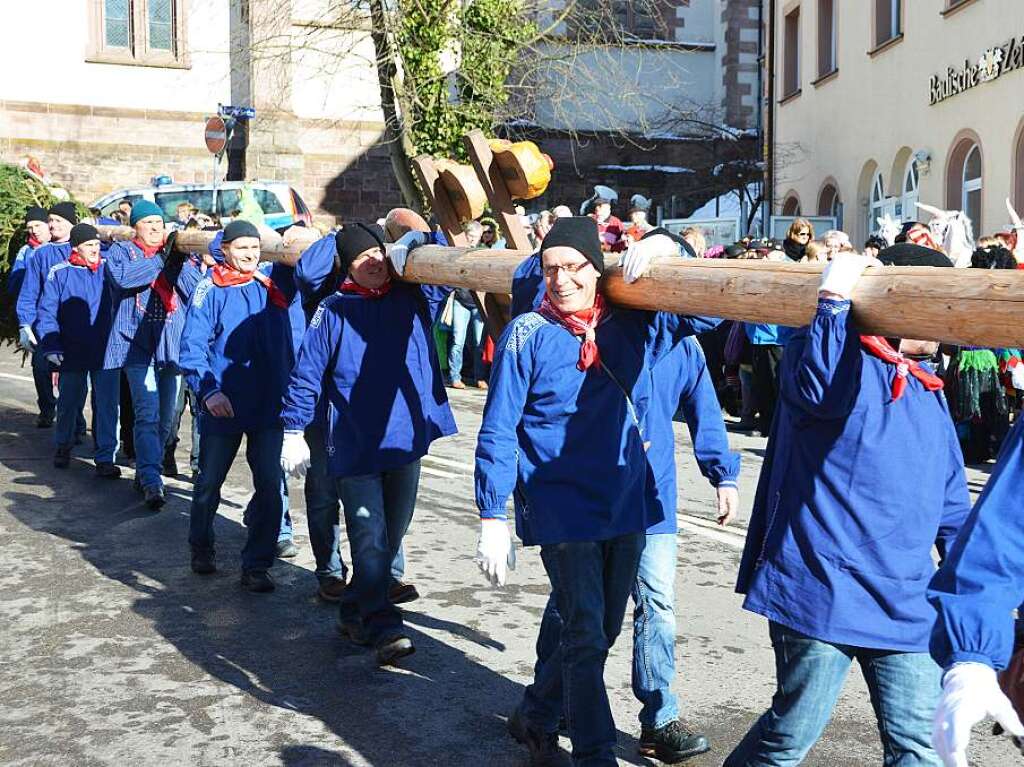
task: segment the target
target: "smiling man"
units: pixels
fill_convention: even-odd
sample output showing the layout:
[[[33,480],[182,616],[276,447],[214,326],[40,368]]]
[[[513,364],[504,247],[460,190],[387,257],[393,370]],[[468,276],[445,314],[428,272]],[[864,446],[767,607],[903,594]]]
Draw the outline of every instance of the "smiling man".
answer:
[[[291,267],[260,263],[260,232],[247,221],[233,221],[224,231],[222,243],[224,262],[212,267],[193,295],[181,344],[180,365],[201,404],[199,470],[193,494],[189,540],[192,551],[192,570],[198,574],[215,573],[214,522],[223,483],[245,435],[247,442],[246,454],[255,492],[247,520],[247,541],[242,553],[242,587],[253,592],[271,592],[275,587],[267,571],[273,564],[283,508],[280,459],[283,433],[279,421],[280,405],[293,361],[294,341],[288,310],[296,293]]]
[[[534,679],[508,723],[511,735],[530,749],[533,764],[562,764],[566,759],[557,746],[558,721],[564,705],[575,761],[591,765],[615,765],[616,732],[603,680],[604,662],[619,632],[645,541],[645,530],[665,519],[646,454],[650,438],[647,427],[652,394],[650,369],[688,335],[714,326],[717,321],[611,308],[596,289],[604,267],[597,225],[590,217],[559,218],[545,238],[540,258],[546,292],[537,310],[514,318],[497,345],[490,390],[478,439],[475,480],[481,528],[477,559],[493,583],[504,584],[506,569],[515,563],[506,517],[506,500],[514,496],[517,533],[525,545],[538,545],[551,584],[554,608],[544,612]]]

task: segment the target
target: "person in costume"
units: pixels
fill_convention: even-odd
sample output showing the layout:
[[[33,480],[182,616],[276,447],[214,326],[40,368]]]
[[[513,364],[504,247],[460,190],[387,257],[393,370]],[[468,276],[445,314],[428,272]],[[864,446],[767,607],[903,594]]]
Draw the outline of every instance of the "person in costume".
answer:
[[[192,553],[191,570],[202,575],[216,572],[214,524],[222,486],[245,435],[246,453],[255,492],[247,518],[247,540],[241,554],[241,586],[251,592],[270,592],[275,586],[268,572],[274,560],[283,510],[284,475],[280,467],[283,433],[279,418],[281,401],[294,358],[295,339],[289,312],[296,294],[292,268],[284,264],[260,264],[260,232],[252,223],[236,219],[225,228],[221,244],[223,258],[196,287],[189,305],[178,362],[201,405],[199,471],[195,481],[191,508],[189,541]]]
[[[53,424],[56,404],[53,394],[52,375],[55,371],[42,354],[35,353],[38,334],[35,326],[40,298],[50,270],[53,266],[66,260],[71,250],[69,239],[72,227],[79,223],[73,202],[62,202],[54,205],[45,213],[50,241],[40,244],[33,252],[32,257],[26,261],[16,304],[16,313],[19,325],[19,343],[23,348],[33,352],[32,363],[33,374],[40,411],[37,421],[37,427],[48,428]],[[85,432],[84,418],[78,416],[76,438]]]
[[[623,237],[626,247],[641,240],[644,236],[654,228],[648,221],[648,216],[652,201],[639,194],[635,194],[630,199],[630,207],[628,212],[629,224],[624,228]]]
[[[628,244],[623,240],[624,228],[621,220],[611,214],[611,200],[603,197],[598,197],[593,200],[593,212],[589,215],[597,224],[601,247],[603,252],[623,252]]]
[[[77,224],[70,230],[68,242],[70,250],[68,259],[52,266],[41,294],[35,323],[39,336],[38,352],[59,374],[54,466],[60,469],[68,468],[77,430],[77,426],[90,383],[93,391],[93,418],[95,445],[95,470],[98,477],[113,479],[120,477],[120,469],[116,466],[119,372],[104,369],[103,358],[111,326],[111,306],[104,282],[105,265],[100,253],[99,234],[90,224]]]
[[[729,450],[727,433],[707,363],[696,337],[688,337],[665,353],[650,370],[652,395],[647,420],[651,445],[646,453],[655,479],[654,497],[662,520],[647,529],[631,596],[634,601],[632,682],[634,694],[642,705],[639,717],[641,726],[640,753],[672,764],[710,749],[706,735],[691,731],[679,716],[678,700],[670,688],[675,676],[676,619],[674,610],[677,510],[674,417],[681,409],[689,429],[699,469],[718,493],[720,525],[729,523],[738,508],[739,455]],[[662,228],[655,228],[628,250],[623,262],[624,279],[632,282],[645,272],[654,258],[694,257],[688,242]],[[540,308],[546,294],[540,254],[531,255],[517,268],[513,290],[513,317]],[[554,646],[560,641],[558,608],[553,594],[544,612],[549,629],[540,634],[545,645]]]
[[[761,716],[725,761],[725,767],[799,764],[824,730],[853,660],[859,662],[872,698],[888,764],[936,765],[938,760],[929,742],[930,722],[938,697],[940,671],[927,652],[934,615],[926,600],[926,585],[935,568],[930,554],[935,544],[942,556],[949,550],[969,511],[969,498],[961,455],[942,390],[942,382],[922,360],[934,354],[937,343],[861,335],[851,315],[851,296],[862,271],[877,260],[841,253],[822,273],[817,310],[809,326],[793,332],[780,368],[780,399],[761,474],[737,581],[737,591],[746,595],[743,608],[766,617],[776,660],[777,687],[770,709]],[[905,243],[882,251],[880,262],[901,266],[951,266],[944,254]]]
[[[1005,442],[994,470],[947,558],[930,583],[927,596],[937,613],[929,647],[933,658],[943,671],[941,696],[934,717],[932,743],[946,767],[966,767],[972,727],[990,717],[1012,736],[1024,739],[1024,727],[1012,703],[1000,687],[996,672],[1007,667],[1016,648],[1013,612],[1024,600],[1024,518],[1020,513],[1020,488],[1024,478],[1024,420],[1019,420]]]
[[[527,309],[509,324],[498,343],[476,451],[475,486],[481,525],[478,556],[481,568],[494,584],[502,585],[516,559],[505,517],[508,497],[514,500],[517,534],[526,546],[539,545],[554,596],[541,622],[534,679],[507,723],[511,735],[529,748],[534,763],[557,764],[565,760],[557,744],[558,722],[564,706],[576,764],[613,765],[616,733],[603,680],[604,663],[620,629],[627,601],[635,585],[647,529],[666,520],[646,451],[657,437],[649,431],[653,381],[649,369],[686,338],[718,321],[610,308],[596,288],[604,266],[597,225],[590,217],[559,218],[545,238],[539,259],[546,292],[536,311],[530,311],[537,292],[520,281],[513,294],[515,306]]]
[[[173,248],[173,235],[168,248],[163,212],[159,206],[146,199],[133,204],[130,219],[135,235],[132,240],[114,243],[107,251],[106,276],[114,309],[114,319],[104,363],[105,370],[123,370],[129,386],[133,413],[133,442],[135,454],[136,487],[143,495],[148,508],[156,510],[164,505],[165,499],[161,471],[167,442],[175,419],[182,378],[178,366],[181,339],[189,300],[202,275],[201,270]]]
[[[401,611],[388,596],[392,586],[392,566],[414,513],[422,458],[433,441],[456,432],[431,331],[451,289],[397,282],[390,271],[403,272],[405,250],[393,246],[391,258],[385,255],[384,232],[377,224],[347,223],[334,238],[343,279],[337,292],[321,301],[309,325],[283,401],[281,420],[286,433],[280,462],[285,471],[301,477],[309,465],[308,427],[326,410],[327,472],[342,503],[355,576],[340,596],[338,625],[341,633],[356,644],[374,646],[379,664],[390,664],[415,651],[411,640],[404,630]]]

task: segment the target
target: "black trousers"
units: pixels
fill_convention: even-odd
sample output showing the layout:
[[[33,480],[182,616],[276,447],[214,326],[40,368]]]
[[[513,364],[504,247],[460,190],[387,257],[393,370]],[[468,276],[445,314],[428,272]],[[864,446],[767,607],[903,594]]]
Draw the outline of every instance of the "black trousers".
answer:
[[[778,380],[778,368],[782,357],[783,347],[779,345],[754,345],[752,358],[753,376],[753,383],[758,412],[757,427],[764,437],[769,434],[779,393]]]

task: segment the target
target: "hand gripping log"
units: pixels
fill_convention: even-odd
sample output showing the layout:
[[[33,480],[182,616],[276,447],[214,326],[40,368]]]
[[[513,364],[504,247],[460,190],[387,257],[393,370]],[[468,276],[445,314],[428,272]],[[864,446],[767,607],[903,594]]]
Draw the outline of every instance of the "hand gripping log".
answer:
[[[853,315],[861,332],[881,335],[936,340],[958,345],[1024,348],[1024,270],[986,270],[921,267],[877,267],[866,270],[853,295]],[[647,276],[630,286],[624,283],[617,267],[618,256],[606,257],[606,275],[601,284],[605,295],[616,304],[632,308],[714,316],[736,320],[799,326],[807,324],[815,312],[821,265],[756,261],[673,259],[654,262]],[[410,253],[402,279],[408,282],[454,286],[482,292],[509,294],[514,270],[528,254],[523,251],[422,246]],[[180,232],[175,246],[180,250],[205,253],[213,233],[199,231]],[[309,241],[268,244],[267,260],[295,260]]]

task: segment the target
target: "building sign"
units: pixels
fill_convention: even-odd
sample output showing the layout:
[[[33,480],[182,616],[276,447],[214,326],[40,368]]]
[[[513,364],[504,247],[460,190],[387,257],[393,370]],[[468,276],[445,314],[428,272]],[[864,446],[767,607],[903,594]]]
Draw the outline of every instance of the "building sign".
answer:
[[[989,49],[983,52],[976,62],[966,60],[960,69],[948,68],[945,75],[933,75],[929,82],[930,105],[935,105],[951,97],[985,83],[993,81],[1010,72],[1024,67],[1024,37],[1010,39],[1006,44]]]

